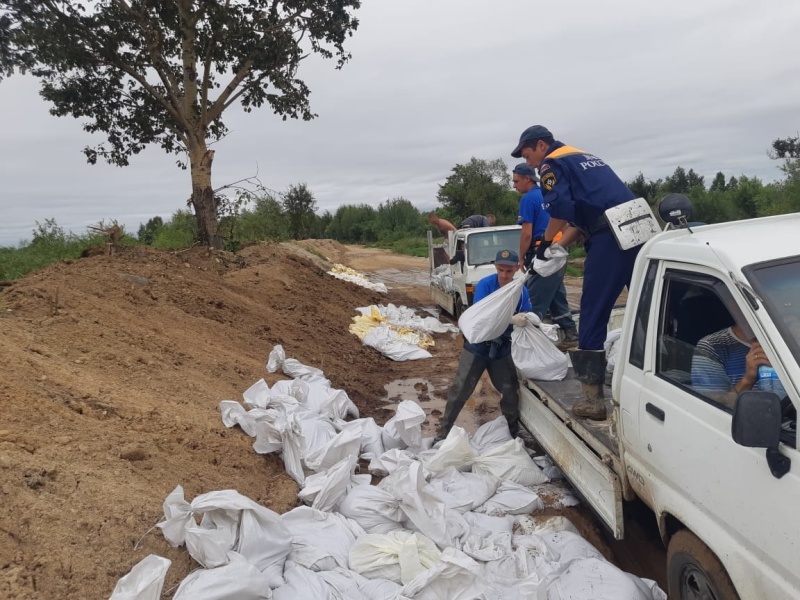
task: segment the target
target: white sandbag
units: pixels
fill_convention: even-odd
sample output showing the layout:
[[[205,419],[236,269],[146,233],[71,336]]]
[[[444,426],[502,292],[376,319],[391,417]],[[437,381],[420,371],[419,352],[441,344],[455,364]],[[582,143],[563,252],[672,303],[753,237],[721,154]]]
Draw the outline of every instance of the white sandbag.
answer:
[[[417,531],[430,538],[442,548],[453,545],[455,537],[461,535],[461,531],[448,531],[448,511],[443,501],[438,498],[433,491],[426,483],[421,464],[417,460],[400,466],[390,475],[380,482],[379,487],[392,495],[399,503],[400,508],[406,516],[405,524],[406,528]]]
[[[383,445],[382,436],[383,429],[371,418],[356,419],[352,421],[345,421],[341,419],[336,419],[333,423],[334,427],[339,431],[349,428],[357,428],[361,436],[361,443],[360,458],[364,460],[371,460],[382,455],[385,450]]]
[[[375,485],[353,486],[346,494],[339,504],[338,511],[344,516],[355,521],[368,533],[385,533],[402,528],[401,523],[405,518],[405,513],[399,508],[399,501],[386,491]]]
[[[330,421],[318,415],[304,415],[302,416],[295,416],[299,421],[300,429],[302,436],[302,454],[304,459],[310,455],[314,455],[326,447],[337,434],[336,429]]]
[[[452,547],[444,548],[441,561],[426,571],[420,574],[402,588],[400,597],[415,600],[474,600],[481,597],[485,586],[481,579],[482,571],[481,566],[475,561],[465,554]]]
[[[292,546],[289,532],[282,522],[281,516],[233,490],[216,491],[197,496],[190,504],[185,501],[182,486],[177,486],[164,502],[165,521],[158,524],[168,542],[175,547],[185,544],[191,556],[202,565],[208,568],[228,563],[230,551],[240,554],[266,576],[271,588],[283,584],[282,572],[285,560]],[[203,514],[201,524],[197,524],[194,514]]]
[[[356,429],[345,429],[337,434],[323,446],[305,456],[304,461],[306,466],[313,471],[317,472],[327,470],[337,463],[348,457],[358,457],[361,445],[361,433]]]
[[[624,572],[614,565],[601,558],[586,558],[572,562],[563,572],[551,576],[552,580],[547,583],[545,600],[571,600],[579,598],[598,600],[666,600],[667,596],[658,587],[652,588],[639,578]]]
[[[526,452],[522,440],[517,438],[495,447],[474,459],[473,468],[473,473],[490,473],[505,481],[512,481],[525,486],[539,485],[546,482],[547,478]]]
[[[608,332],[607,337],[604,343],[604,348],[606,356],[606,373],[613,373],[618,357],[621,346],[621,329],[618,328]]]
[[[374,348],[383,355],[395,361],[405,361],[432,358],[430,352],[419,347],[420,336],[417,334],[403,335],[385,325],[378,325],[370,329],[362,340],[363,344]]]
[[[366,534],[358,538],[350,549],[349,563],[351,569],[368,578],[384,578],[399,583],[407,583],[419,574],[439,562],[441,554],[433,541],[423,535],[402,530],[398,530],[384,534]]]
[[[318,573],[288,561],[284,576],[286,580],[285,585],[273,591],[273,600],[342,600]]]
[[[382,437],[385,449],[403,448],[407,447],[414,448],[419,448],[422,440],[421,427],[426,418],[424,410],[415,402],[408,400],[403,400],[397,405],[396,414],[384,425]]]
[[[476,512],[496,516],[530,514],[531,512],[543,510],[544,505],[538,494],[529,488],[512,481],[503,481],[496,490],[496,494],[473,510]]]
[[[381,477],[385,477],[395,471],[399,466],[416,460],[414,455],[410,450],[393,449],[389,449],[381,455],[370,462],[368,469],[371,474]]]
[[[530,325],[523,327],[514,327],[511,337],[512,360],[519,371],[525,378],[544,381],[553,381],[562,380],[566,375],[569,365],[568,356],[559,350],[542,330],[534,326]]]
[[[516,311],[524,283],[524,278],[518,277],[465,310],[458,320],[459,327],[465,338],[471,343],[478,343],[492,340],[503,334],[509,325],[511,318]]]
[[[166,574],[171,564],[169,559],[151,554],[144,558],[132,568],[130,572],[118,580],[109,600],[160,600]]]
[[[369,579],[364,578],[364,582],[359,584],[359,588],[364,595],[370,600],[382,600],[393,599],[401,590],[402,586],[390,580],[381,578]]]
[[[433,456],[424,461],[426,468],[435,475],[443,472],[449,468],[454,467],[458,469],[468,469],[471,465],[475,456],[475,452],[470,443],[469,436],[463,428],[454,425],[446,437]]]
[[[474,510],[482,505],[488,500],[494,496],[501,482],[498,478],[491,474],[464,473],[452,467],[430,479],[429,486],[436,496],[442,500],[447,507],[462,513]]]
[[[357,459],[355,455],[346,457],[326,471],[305,477],[305,487],[298,493],[298,497],[313,508],[322,511],[332,511],[344,496],[352,485],[352,477],[356,467]]]
[[[532,269],[537,273],[543,277],[548,277],[556,273],[562,269],[567,262],[568,256],[568,251],[557,243],[553,243],[544,251],[545,259],[535,258],[532,264]]]
[[[484,453],[494,447],[507,442],[513,439],[510,433],[506,417],[502,415],[480,426],[471,437],[470,443],[477,453]]]
[[[302,433],[302,422],[297,414],[292,413],[287,415],[275,423],[280,433],[282,446],[282,450],[281,455],[287,472],[302,488],[305,478],[305,472],[303,466],[303,460],[306,453],[305,446],[305,439]]]
[[[348,556],[351,545],[359,537],[365,533],[362,527],[355,522],[337,513],[327,513],[303,506],[294,509],[282,515],[281,520],[291,535],[291,550],[288,559],[301,566],[315,571],[330,570],[338,566],[348,569]]]
[[[339,389],[335,389],[318,381],[313,381],[306,383],[299,380],[294,381],[306,384],[306,391],[305,398],[300,402],[305,406],[329,420],[340,419],[344,419],[349,415],[355,418],[359,418],[359,413],[358,409],[344,390]]]
[[[273,598],[272,590],[269,585],[269,578],[242,556],[234,552],[229,552],[227,564],[211,569],[202,569],[192,572],[183,580],[172,600],[269,600]]]
[[[267,454],[281,451],[283,447],[283,437],[281,432],[274,423],[267,420],[257,421],[254,426],[255,438],[253,445],[254,451],[259,454]]]
[[[269,387],[263,378],[262,378],[248,388],[243,394],[244,403],[250,407],[267,408],[269,401]]]
[[[565,479],[563,472],[557,467],[547,455],[533,456],[534,462],[539,466],[547,477],[552,481],[561,480]]]
[[[511,554],[512,550],[512,529],[514,525],[514,520],[513,516],[498,517],[472,512],[463,514],[465,520],[469,527],[469,531],[461,540],[460,549],[474,559],[482,561],[488,561],[497,560]]]
[[[254,418],[250,416],[243,406],[239,402],[233,401],[221,401],[219,404],[219,410],[221,414],[221,418],[224,425],[229,428],[239,425],[244,432],[251,437],[255,437],[256,433],[256,422]]]
[[[330,589],[334,597],[344,600],[371,600],[371,598],[362,592],[361,587],[369,580],[352,570],[339,567],[329,571],[321,571],[316,574]]]
[[[270,373],[275,373],[281,368],[286,358],[285,352],[281,344],[279,344],[274,346],[268,357],[268,361],[266,365],[266,370]]]

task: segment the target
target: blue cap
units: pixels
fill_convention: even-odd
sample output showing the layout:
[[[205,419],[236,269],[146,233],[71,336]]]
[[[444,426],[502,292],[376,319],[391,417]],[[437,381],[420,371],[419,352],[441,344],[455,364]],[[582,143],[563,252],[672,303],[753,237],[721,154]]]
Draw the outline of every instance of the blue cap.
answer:
[[[513,173],[524,176],[529,176],[532,180],[536,181],[537,179],[536,173],[533,167],[531,167],[525,163],[519,163],[513,168]]]
[[[518,265],[519,261],[518,254],[512,250],[499,250],[496,256],[495,264]]]
[[[521,153],[522,148],[526,146],[532,146],[537,141],[541,139],[553,137],[552,133],[546,128],[540,125],[535,125],[528,128],[521,134],[519,142],[517,146],[511,154],[512,157],[517,158],[521,158],[522,154]]]

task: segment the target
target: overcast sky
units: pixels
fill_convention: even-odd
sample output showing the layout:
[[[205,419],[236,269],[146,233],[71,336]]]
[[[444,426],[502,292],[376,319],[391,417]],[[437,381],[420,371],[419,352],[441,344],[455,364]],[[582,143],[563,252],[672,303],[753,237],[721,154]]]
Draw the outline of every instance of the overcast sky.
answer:
[[[277,191],[304,180],[314,192],[320,209],[334,212],[340,204],[378,204],[389,198],[404,196],[421,209],[435,208],[437,190],[455,165],[474,157],[517,163],[509,155],[524,127],[543,123],[562,141],[600,156],[626,180],[641,172],[652,179],[668,175],[679,165],[694,169],[709,180],[716,174],[757,176],[769,183],[782,175],[766,154],[774,138],[797,134],[800,124],[800,1],[768,0],[757,4],[735,0],[605,0],[540,1],[536,0],[364,0],[358,30],[348,45],[353,59],[339,72],[331,62],[309,61],[299,72],[312,90],[311,105],[319,117],[311,122],[281,121],[266,109],[248,114],[238,110],[226,114],[230,135],[217,145],[212,184],[216,187],[258,173],[263,184]],[[134,236],[140,223],[158,214],[167,219],[190,196],[190,174],[175,167],[175,158],[154,147],[132,159],[129,168],[87,164],[81,149],[102,140],[84,133],[78,120],[50,116],[34,79],[14,77],[0,83],[0,246],[30,239],[35,222],[53,217],[64,227],[82,235],[89,224],[117,218]]]

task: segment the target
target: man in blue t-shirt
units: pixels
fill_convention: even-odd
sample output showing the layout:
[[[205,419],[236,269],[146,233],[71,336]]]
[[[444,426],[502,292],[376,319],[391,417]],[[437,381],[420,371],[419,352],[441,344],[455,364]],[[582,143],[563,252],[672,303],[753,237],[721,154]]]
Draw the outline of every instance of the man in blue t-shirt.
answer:
[[[507,421],[511,435],[516,436],[519,429],[519,403],[517,374],[511,355],[511,337],[512,325],[525,326],[530,322],[522,315],[515,314],[505,332],[496,339],[485,342],[473,344],[465,340],[454,381],[449,391],[447,403],[436,440],[445,439],[463,407],[473,392],[484,371],[488,371],[492,384],[501,394],[500,408]],[[476,304],[497,290],[511,282],[518,269],[519,258],[515,251],[502,250],[497,253],[495,262],[496,274],[490,275],[480,280],[475,287],[472,304]],[[515,312],[531,312],[531,304],[527,289],[523,286],[522,294]]]
[[[521,194],[518,218],[518,222],[522,227],[520,238],[520,268],[531,265],[537,244],[541,241],[550,219],[549,214],[542,208],[542,193],[537,184],[535,170],[524,162],[514,166],[512,179],[515,190]],[[577,346],[578,340],[576,325],[572,318],[563,281],[566,269],[566,263],[561,270],[547,277],[542,276],[532,270],[525,283],[531,299],[532,309],[540,318],[544,318],[549,309],[552,320],[563,330],[563,336],[559,347],[562,351]]]

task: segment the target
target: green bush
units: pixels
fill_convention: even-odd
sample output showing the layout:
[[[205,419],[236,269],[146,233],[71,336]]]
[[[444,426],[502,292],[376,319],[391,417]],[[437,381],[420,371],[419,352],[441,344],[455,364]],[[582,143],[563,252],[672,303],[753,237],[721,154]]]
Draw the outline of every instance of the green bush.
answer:
[[[192,246],[197,238],[196,233],[196,221],[194,216],[189,210],[178,210],[172,216],[170,220],[157,230],[151,246],[156,248],[167,249],[177,249],[186,248]]]

